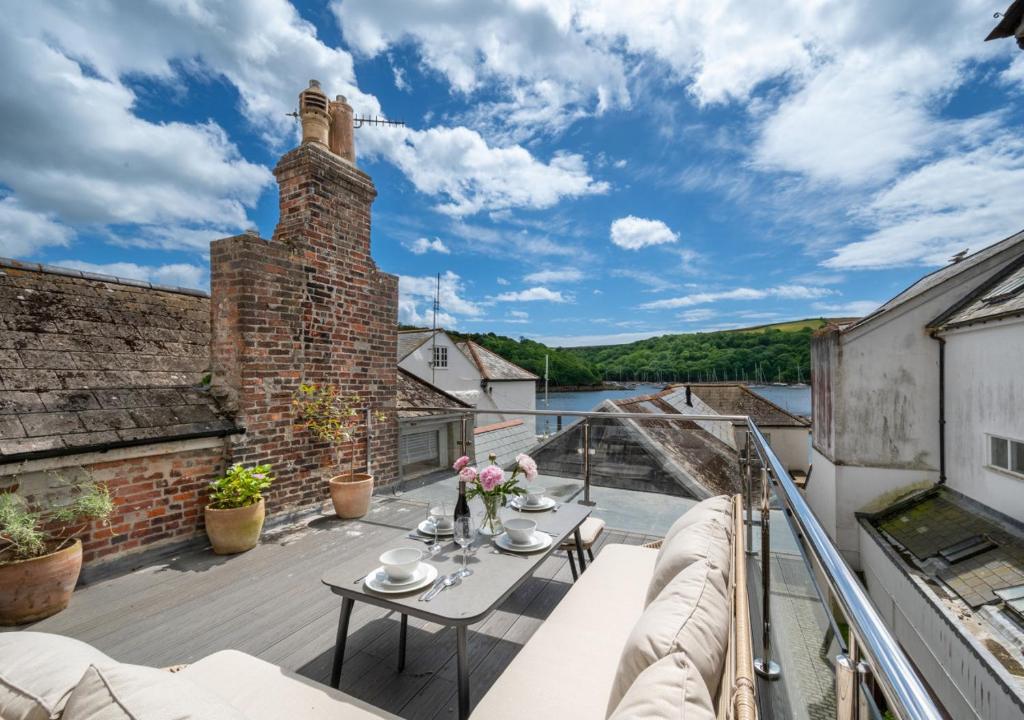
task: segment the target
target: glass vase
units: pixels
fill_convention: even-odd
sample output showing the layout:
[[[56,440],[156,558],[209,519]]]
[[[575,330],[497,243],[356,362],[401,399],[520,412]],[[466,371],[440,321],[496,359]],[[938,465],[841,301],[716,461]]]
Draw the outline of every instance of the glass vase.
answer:
[[[503,527],[499,515],[499,510],[501,506],[501,497],[495,496],[482,495],[482,499],[484,507],[484,516],[480,526],[480,532],[485,535],[496,536],[503,532]]]

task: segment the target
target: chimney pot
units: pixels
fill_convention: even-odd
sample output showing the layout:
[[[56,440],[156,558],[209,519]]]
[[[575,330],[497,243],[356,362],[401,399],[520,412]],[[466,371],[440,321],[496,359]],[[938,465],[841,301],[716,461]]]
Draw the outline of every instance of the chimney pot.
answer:
[[[313,142],[327,147],[329,143],[329,136],[330,118],[328,110],[328,99],[321,89],[318,81],[311,79],[309,88],[300,93],[299,98],[300,118],[302,129],[302,143]]]

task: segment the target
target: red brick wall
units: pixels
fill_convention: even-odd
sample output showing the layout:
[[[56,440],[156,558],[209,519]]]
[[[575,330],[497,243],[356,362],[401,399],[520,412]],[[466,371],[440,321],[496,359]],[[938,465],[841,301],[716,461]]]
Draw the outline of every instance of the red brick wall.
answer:
[[[85,563],[109,560],[116,556],[204,536],[203,510],[207,499],[206,489],[209,483],[223,474],[225,467],[225,445],[218,446],[82,463],[76,466],[48,471],[24,468],[19,475],[0,476],[0,492],[19,491],[32,505],[43,505],[47,497],[59,503],[66,493],[57,483],[58,476],[67,482],[82,477],[108,486],[114,500],[115,510],[108,525],[94,521],[81,534]],[[60,531],[60,524],[53,522],[52,528]],[[68,528],[76,533],[80,527]]]
[[[397,277],[379,271],[370,254],[370,208],[376,193],[370,178],[353,165],[310,143],[286,154],[274,169],[280,186],[280,221],[270,242],[250,234],[217,240],[211,247],[212,358],[214,391],[226,398],[245,434],[232,437],[232,461],[247,464],[270,463],[279,478],[267,497],[270,512],[307,506],[328,497],[325,480],[335,462],[335,455],[298,425],[291,402],[300,383],[335,384],[347,395],[358,395],[366,406],[385,411],[395,408],[397,381]],[[372,470],[380,487],[397,479],[397,423],[392,410],[385,421],[373,423]],[[365,435],[361,434],[354,452],[357,472],[365,467]]]

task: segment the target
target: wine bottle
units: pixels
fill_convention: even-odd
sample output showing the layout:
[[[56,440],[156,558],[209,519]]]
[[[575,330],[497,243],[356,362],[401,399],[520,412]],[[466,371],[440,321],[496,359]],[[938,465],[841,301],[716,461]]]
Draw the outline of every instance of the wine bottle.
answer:
[[[466,498],[466,482],[460,479],[458,487],[459,493],[453,515],[453,521],[457,524],[461,518],[470,516],[470,510],[468,502]]]

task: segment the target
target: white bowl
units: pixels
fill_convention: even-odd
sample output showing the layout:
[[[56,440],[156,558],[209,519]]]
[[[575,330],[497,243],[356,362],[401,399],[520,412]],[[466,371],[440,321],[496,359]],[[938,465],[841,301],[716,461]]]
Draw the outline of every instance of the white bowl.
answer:
[[[539,505],[543,502],[546,490],[545,488],[532,486],[527,488],[527,492],[525,500],[526,504],[530,506],[535,506]]]
[[[533,535],[537,525],[535,521],[524,518],[513,518],[503,521],[503,526],[511,542],[521,545],[527,545],[533,542]]]
[[[394,582],[399,582],[407,580],[412,577],[423,556],[423,552],[419,548],[403,547],[387,551],[378,558],[383,566],[388,579]]]
[[[452,516],[445,512],[443,508],[439,506],[430,509],[430,516],[434,523],[435,523],[439,530],[446,531],[452,528],[454,524]]]

